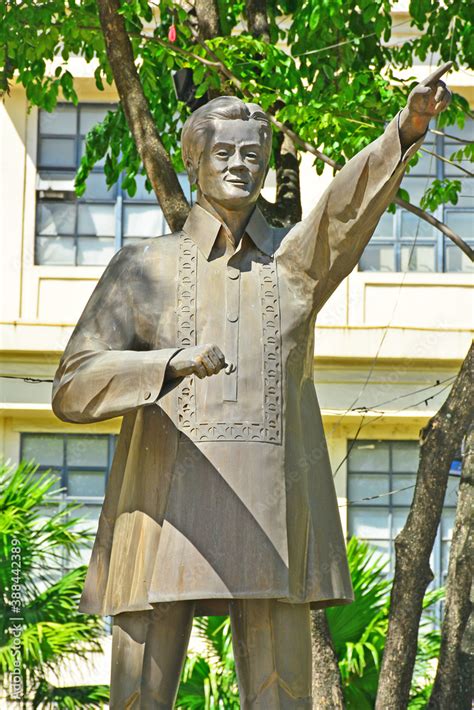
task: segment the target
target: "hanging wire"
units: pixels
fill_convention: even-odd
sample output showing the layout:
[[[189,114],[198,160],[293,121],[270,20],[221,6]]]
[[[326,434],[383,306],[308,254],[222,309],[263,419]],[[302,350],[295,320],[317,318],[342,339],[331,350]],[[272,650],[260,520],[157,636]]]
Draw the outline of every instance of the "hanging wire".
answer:
[[[351,441],[346,454],[337,467],[333,475],[333,479],[337,474],[342,466],[347,460],[357,440],[360,433],[363,428],[376,422],[388,415],[390,416],[394,416],[402,412],[420,405],[424,403],[427,407],[429,402],[451,387],[451,382],[443,387],[440,391],[415,403],[411,403],[405,407],[393,411],[383,412],[378,416],[370,419],[370,421],[363,423],[367,416],[366,412],[361,416],[361,421],[354,437]]]
[[[440,386],[445,383],[453,381],[456,377],[456,374],[450,377],[443,380],[437,380],[434,384],[406,393],[397,396],[385,401],[372,406],[365,406],[357,407],[349,411],[362,412],[377,411],[378,408],[385,405],[390,404],[397,400],[411,396],[415,394],[432,389],[432,388]]]
[[[7,379],[20,380],[29,383],[53,383],[54,379],[47,379],[31,377],[27,377],[8,375],[4,375],[0,374],[0,378]]]

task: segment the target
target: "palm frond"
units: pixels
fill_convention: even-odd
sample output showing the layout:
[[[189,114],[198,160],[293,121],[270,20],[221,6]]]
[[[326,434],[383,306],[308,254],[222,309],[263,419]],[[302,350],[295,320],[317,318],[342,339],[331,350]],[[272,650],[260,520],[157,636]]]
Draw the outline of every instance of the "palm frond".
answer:
[[[45,681],[41,681],[38,685],[32,704],[35,710],[40,707],[45,710],[59,708],[66,710],[76,710],[86,708],[103,708],[109,701],[109,687],[104,685],[86,685],[80,686],[58,687],[53,686]]]

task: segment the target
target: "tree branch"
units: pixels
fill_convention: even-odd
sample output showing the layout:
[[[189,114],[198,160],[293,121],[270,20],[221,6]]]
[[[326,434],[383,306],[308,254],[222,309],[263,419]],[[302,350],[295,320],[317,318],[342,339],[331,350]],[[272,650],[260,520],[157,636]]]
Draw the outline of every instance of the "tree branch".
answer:
[[[411,212],[438,229],[442,232],[458,246],[468,257],[472,261],[474,261],[474,251],[464,240],[445,224],[420,208],[400,198],[396,197],[394,202],[408,211]],[[297,147],[314,155],[335,170],[340,170],[343,166],[327,156],[305,140],[301,139],[298,135],[287,126],[270,115],[270,122],[280,131],[286,134],[293,142]],[[219,65],[219,69],[222,75],[226,77],[246,98],[253,100],[253,98],[245,89],[240,81],[225,65],[206,43],[193,33],[196,40],[205,50],[212,59],[214,63]]]
[[[182,227],[189,211],[189,206],[179,182],[169,155],[160,139],[136,69],[131,42],[126,30],[123,16],[119,13],[120,7],[119,0],[97,0],[100,22],[105,41],[107,55],[127,121],[146,172],[170,228],[175,231]]]
[[[474,426],[472,426],[466,438],[461,478],[459,488],[455,522],[451,544],[446,589],[446,599],[442,630],[442,638],[437,670],[432,692],[428,705],[428,710],[451,707],[457,710],[471,710],[473,671],[471,655],[463,651],[462,644],[464,635],[472,607],[470,596],[473,578],[474,545],[472,512],[474,505]]]
[[[461,165],[437,153],[426,148],[421,147],[420,150],[425,153],[430,155],[441,161],[451,165],[455,167],[466,174],[470,177],[474,177],[474,173],[465,168]]]
[[[426,589],[433,577],[430,565],[430,557],[441,515],[451,463],[474,416],[474,402],[472,398],[472,374],[474,347],[472,345],[446,401],[420,434],[420,458],[414,495],[405,526],[395,540],[396,564],[390,602],[389,624],[379,679],[376,710],[405,710],[408,703],[411,682],[416,655],[418,631]]]

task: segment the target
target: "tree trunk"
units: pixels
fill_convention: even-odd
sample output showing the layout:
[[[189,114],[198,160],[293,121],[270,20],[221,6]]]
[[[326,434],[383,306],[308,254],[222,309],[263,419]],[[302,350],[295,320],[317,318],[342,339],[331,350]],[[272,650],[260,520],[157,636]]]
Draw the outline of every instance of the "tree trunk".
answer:
[[[131,42],[126,30],[123,17],[119,12],[120,7],[119,0],[97,0],[100,22],[105,41],[107,55],[127,121],[146,172],[167,221],[173,231],[181,229],[189,211],[189,206],[179,182],[169,155],[160,139],[136,69]]]
[[[403,710],[407,707],[414,664],[416,656],[418,631],[425,591],[433,577],[429,560],[440,519],[451,463],[472,420],[474,412],[471,381],[473,350],[472,345],[447,399],[438,412],[421,432],[420,459],[414,496],[406,524],[395,540],[396,562],[391,598],[388,631],[382,663],[376,705],[376,710]]]
[[[270,36],[269,25],[267,15],[267,5],[266,0],[246,0],[246,15],[248,30],[253,36],[266,42],[270,42]]]
[[[312,612],[312,654],[313,678],[312,682],[313,702],[313,708],[320,710],[344,710],[344,703],[341,679],[337,658],[334,649],[325,612],[323,609]]]
[[[466,438],[461,479],[459,489],[455,523],[451,545],[446,590],[446,599],[442,630],[442,639],[437,671],[432,692],[428,706],[429,710],[448,708],[459,710],[470,710],[472,701],[473,679],[472,656],[461,648],[467,624],[472,608],[470,596],[473,581],[474,545],[472,512],[474,508],[474,426],[472,426]]]
[[[292,225],[301,220],[302,216],[300,185],[300,163],[298,154],[293,143],[289,137],[279,132],[277,136],[277,151],[275,157],[276,181],[276,203],[270,203],[262,197],[259,200],[259,206],[267,220],[275,226],[284,227]]]
[[[217,3],[215,0],[195,0],[195,10],[198,22],[200,36],[204,40],[213,39],[213,38],[222,34],[221,26]]]

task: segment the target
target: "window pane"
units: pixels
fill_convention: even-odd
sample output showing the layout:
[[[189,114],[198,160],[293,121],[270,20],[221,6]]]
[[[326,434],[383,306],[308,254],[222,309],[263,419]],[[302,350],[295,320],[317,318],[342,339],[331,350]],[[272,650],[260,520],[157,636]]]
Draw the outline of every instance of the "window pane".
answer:
[[[373,238],[382,237],[388,239],[393,239],[393,227],[394,215],[387,212],[385,212],[382,216],[375,230]]]
[[[391,495],[392,505],[410,505],[414,494],[414,487],[416,479],[416,475],[392,475],[392,491],[399,491],[398,493],[394,493]]]
[[[435,238],[436,234],[435,229],[424,220],[411,213],[403,210],[401,214],[401,237],[422,238]]]
[[[76,107],[72,106],[58,105],[53,112],[49,113],[44,110],[40,110],[39,115],[39,125],[41,134],[76,135]]]
[[[105,472],[69,471],[68,478],[68,497],[103,497],[105,492]]]
[[[408,509],[395,509],[392,514],[392,532],[393,540],[397,536],[404,526],[408,515]]]
[[[381,476],[374,474],[366,474],[354,473],[349,476],[349,495],[350,503],[359,502],[366,498],[379,495],[384,497],[371,500],[364,501],[364,505],[387,505],[388,501],[387,496],[382,494],[388,494],[388,488],[389,478],[385,473]]]
[[[23,435],[22,440],[22,455],[24,459],[29,460],[34,458],[39,463],[46,466],[58,466],[62,467],[63,463],[63,436],[58,436],[48,435],[44,436],[40,435]]]
[[[435,246],[417,246],[413,247],[408,245],[403,245],[401,248],[401,270],[404,271],[431,272],[435,271]]]
[[[163,232],[163,215],[161,210],[158,206],[134,205],[125,205],[124,210],[123,233],[124,237],[152,237],[161,235]]]
[[[80,204],[78,207],[78,233],[102,236],[113,236],[115,227],[115,205],[91,204]]]
[[[442,513],[441,520],[441,534],[443,540],[451,540],[454,525],[455,513],[456,513],[455,509],[444,509]]]
[[[86,190],[83,197],[87,200],[92,199],[96,199],[115,200],[116,196],[116,184],[110,190],[106,184],[105,174],[101,173],[91,173],[87,179],[86,186]]]
[[[415,441],[401,441],[392,443],[392,466],[394,472],[409,473],[411,472],[416,473],[418,469],[419,457],[419,444]]]
[[[414,177],[408,176],[403,179],[402,183],[402,187],[407,190],[410,196],[410,202],[418,206],[421,198],[428,187],[429,187],[431,180],[428,178]]]
[[[459,198],[457,203],[457,207],[468,208],[474,208],[474,179],[467,177],[465,178],[460,178],[462,187],[461,186],[461,191],[459,194]]]
[[[459,236],[465,240],[470,240],[474,239],[474,211],[467,211],[445,210],[445,218],[447,225],[453,229]]]
[[[359,442],[354,445],[348,457],[348,462],[350,471],[358,471],[365,472],[369,471],[380,472],[389,472],[389,445],[385,442]]]
[[[361,271],[380,271],[391,272],[395,271],[395,255],[393,245],[380,245],[372,243],[365,250],[359,262],[359,267]]]
[[[363,508],[355,507],[349,510],[349,530],[351,535],[355,535],[362,539],[372,539],[389,540],[389,523],[388,510],[384,509],[378,509],[374,507],[368,508]]]
[[[467,255],[466,255],[456,246],[450,243],[446,245],[446,259],[445,272],[474,272],[474,265]],[[474,248],[474,244],[470,245]]]
[[[67,436],[67,462],[69,466],[107,466],[108,458],[108,437],[100,437],[78,436]]]
[[[462,146],[460,143],[447,145],[446,144],[444,152],[448,159],[452,160],[456,164],[444,163],[444,172],[445,176],[450,177],[457,178],[463,176],[463,171],[456,166],[459,165],[472,173],[472,164],[470,160],[466,159],[462,160],[456,159],[452,159],[452,154],[458,151]]]
[[[137,175],[135,179],[137,187],[136,193],[133,198],[128,197],[128,192],[124,191],[124,198],[126,201],[133,200],[149,201],[157,205],[156,197],[153,191],[148,192],[145,187],[146,178],[142,175]]]
[[[115,252],[115,241],[113,237],[79,237],[77,244],[77,265],[93,265],[102,266],[108,264]]]
[[[447,507],[456,507],[458,500],[458,492],[460,480],[460,477],[450,475],[448,479],[448,484],[444,504]]]
[[[448,126],[442,129],[446,134],[460,138],[464,140],[470,141],[474,141],[474,119],[467,118],[464,125],[462,129],[455,125]],[[461,147],[461,144],[458,145]]]
[[[62,237],[58,236],[52,237],[43,237],[41,236],[36,238],[36,253],[37,263],[41,264],[60,265],[74,265],[75,261],[75,246],[73,237]]]
[[[80,127],[79,129],[82,136],[87,133],[97,124],[103,121],[104,118],[107,113],[112,107],[108,105],[104,105],[103,107],[91,106],[80,106]]]
[[[75,224],[75,204],[61,202],[45,201],[40,201],[37,207],[37,230],[40,235],[73,235]]]
[[[64,139],[40,138],[39,157],[39,165],[42,167],[63,167],[68,168],[75,167],[76,163],[75,148],[75,143],[74,139]]]
[[[409,176],[424,175],[430,175],[434,177],[436,174],[436,158],[433,156],[427,153],[419,151],[418,156],[418,161],[416,165],[410,164],[410,169]],[[435,152],[433,145],[427,145],[426,142],[424,147],[431,151]]]
[[[445,580],[444,578],[448,570],[449,559],[450,549],[450,543],[446,541],[441,543],[441,569],[443,577],[442,584],[445,584]]]

